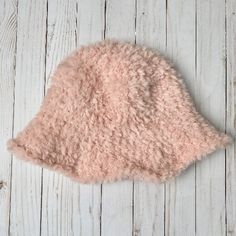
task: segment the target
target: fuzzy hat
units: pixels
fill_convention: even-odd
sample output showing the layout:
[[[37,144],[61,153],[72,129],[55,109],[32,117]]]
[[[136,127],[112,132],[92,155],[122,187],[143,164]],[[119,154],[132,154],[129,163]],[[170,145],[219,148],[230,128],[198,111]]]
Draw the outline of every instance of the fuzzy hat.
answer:
[[[39,112],[23,131],[15,138],[8,141],[8,149],[19,157],[40,165],[63,173],[80,182],[87,183],[104,182],[125,179],[134,179],[150,181],[164,181],[179,174],[183,170],[195,161],[219,148],[223,148],[232,140],[226,135],[218,131],[201,116],[196,110],[188,92],[178,74],[167,61],[158,54],[146,48],[126,43],[107,40],[90,46],[80,48],[60,63],[51,79],[51,85]]]

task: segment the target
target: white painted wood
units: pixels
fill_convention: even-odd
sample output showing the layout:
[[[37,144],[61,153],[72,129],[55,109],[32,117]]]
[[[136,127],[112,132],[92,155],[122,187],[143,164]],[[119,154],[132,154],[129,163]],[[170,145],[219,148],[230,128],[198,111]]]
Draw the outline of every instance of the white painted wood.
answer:
[[[9,1],[0,1],[0,69],[0,107],[1,111],[0,122],[0,186],[0,235],[3,236],[8,235],[9,227],[10,198],[11,182],[11,159],[9,154],[6,149],[6,142],[12,135],[13,120],[14,88],[14,81],[15,71],[14,67],[15,59],[16,33],[16,27],[17,29],[16,20],[17,15],[16,2],[14,1]]]
[[[42,101],[44,89],[44,75],[45,67],[44,63],[45,51],[46,17],[46,1],[20,0],[18,2],[17,31],[17,43],[16,66],[15,91],[14,136],[22,129],[37,112]],[[41,198],[41,168],[33,166],[14,158],[12,168],[12,187],[11,202],[10,235],[32,235],[36,236],[40,234],[40,220]]]
[[[134,44],[135,40],[135,17],[136,13],[135,8],[135,0],[126,0],[128,1],[123,0],[119,1],[113,0],[110,0],[106,1],[106,26],[105,37],[108,38],[126,41],[133,42]]]
[[[137,44],[146,46],[158,51],[165,55],[166,47],[166,2],[161,0],[152,0],[148,1],[142,0],[137,0],[136,7],[137,14],[136,15],[136,42]]]
[[[104,13],[105,9],[105,0],[78,0],[78,7],[77,32],[78,46],[85,45],[102,40],[104,37],[104,31],[105,17]]]
[[[156,235],[160,236],[164,235],[164,227],[165,223],[164,219],[165,215],[164,209],[165,199],[165,184],[159,184],[139,182],[135,182],[134,189],[134,235]],[[136,24],[136,43],[140,45],[144,45],[149,47],[154,48],[163,53],[165,52],[166,46],[166,2],[153,0],[148,1],[142,0],[138,0],[136,8],[137,9]]]
[[[236,38],[236,1],[232,0],[228,0],[226,7],[226,20],[227,26],[226,30],[227,56],[226,60],[227,72],[227,100],[226,98],[227,106],[227,121],[226,119],[227,131],[229,133],[235,137],[236,133],[235,126],[236,125],[235,121],[236,117],[235,118],[236,108],[235,110],[236,98],[235,96],[236,92],[236,44],[235,46]],[[227,236],[236,236],[236,170],[235,147],[235,142],[234,145],[228,147],[226,151],[226,214],[227,212],[226,218],[227,226],[226,224]]]
[[[103,236],[121,236],[128,236],[132,235],[133,217],[133,183],[130,181],[125,181],[109,184],[103,184],[102,193],[102,219],[101,226],[102,224],[101,232]],[[106,7],[106,29],[105,34],[106,38],[125,40],[132,42],[136,41],[135,40],[135,0],[108,0]]]
[[[196,83],[197,87],[197,99],[201,112],[220,129],[224,131],[225,125],[225,40],[225,1],[217,0],[207,0],[209,1],[199,0],[197,4],[197,65]],[[196,167],[196,236],[207,236],[211,235],[218,236],[224,236],[226,231],[225,218],[225,153],[224,150],[218,151],[203,161],[197,163]]]
[[[55,236],[78,235],[81,229],[80,219],[79,194],[79,184],[70,180],[70,179],[52,171],[44,169],[43,174],[42,209],[42,216],[41,235],[46,236]],[[76,48],[76,30],[77,4],[75,0],[50,0],[48,3],[47,32],[47,47],[46,70],[47,83],[46,88],[50,87],[50,76],[54,71],[59,62]]]
[[[193,95],[195,74],[195,0],[182,0],[180,1],[168,1],[167,6],[167,55],[181,74],[189,90]],[[188,235],[195,235],[195,166],[193,165],[182,174],[172,181],[166,184],[166,208],[165,229],[166,235],[170,236],[173,235],[177,236]]]

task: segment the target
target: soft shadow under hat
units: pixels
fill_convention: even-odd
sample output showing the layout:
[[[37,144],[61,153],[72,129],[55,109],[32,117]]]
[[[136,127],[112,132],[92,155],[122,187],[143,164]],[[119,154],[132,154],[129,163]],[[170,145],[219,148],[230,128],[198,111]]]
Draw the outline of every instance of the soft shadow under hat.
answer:
[[[136,179],[150,181],[164,181],[177,175],[190,164],[218,148],[223,148],[229,143],[230,139],[227,135],[218,131],[196,111],[190,96],[178,74],[167,61],[158,54],[146,48],[130,44],[113,41],[103,41],[96,44],[81,48],[61,62],[52,77],[51,85],[39,112],[23,131],[19,133],[17,137],[8,141],[8,149],[19,157],[41,165],[61,172],[81,182],[89,183],[127,179]]]

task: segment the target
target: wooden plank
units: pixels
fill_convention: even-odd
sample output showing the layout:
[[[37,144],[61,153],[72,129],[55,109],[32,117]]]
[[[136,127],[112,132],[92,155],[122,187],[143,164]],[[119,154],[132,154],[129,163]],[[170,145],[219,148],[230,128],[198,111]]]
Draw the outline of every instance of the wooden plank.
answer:
[[[188,1],[184,0],[179,1],[168,1],[167,6],[167,53],[172,62],[174,62],[175,68],[179,71],[192,95],[194,94],[195,63],[195,1],[193,0]],[[166,216],[165,227],[166,235],[195,235],[195,168],[193,164],[179,176],[175,179],[166,184]]]
[[[42,100],[44,91],[44,78],[45,64],[44,66],[45,50],[46,20],[46,0],[39,1],[25,0],[18,0],[18,6],[17,29],[17,43],[16,66],[15,91],[14,136],[31,120],[38,110]],[[12,187],[11,202],[10,235],[40,235],[40,221],[41,199],[41,168],[21,161],[17,159],[13,159],[12,172]]]
[[[78,32],[77,36],[78,42],[77,41],[78,46],[85,45],[98,41],[102,40],[104,36],[104,21],[105,23],[104,14],[105,0],[95,0],[97,1],[89,0],[78,0],[78,15],[77,26]]]
[[[80,222],[79,197],[79,184],[71,181],[70,179],[53,171],[43,169],[42,215],[41,235],[75,235],[79,232],[81,227]],[[50,87],[50,76],[54,71],[59,62],[72,51],[76,48],[76,29],[77,5],[76,0],[68,1],[60,0],[48,0],[47,34],[47,47],[46,70],[46,79],[47,81],[46,88]]]
[[[201,0],[197,2],[197,65],[197,85],[198,89],[197,94],[197,99],[201,112],[220,129],[224,131],[225,125],[225,1],[217,0],[211,0],[207,1]],[[224,150],[221,150],[208,157],[203,161],[197,163],[196,168],[196,234],[200,236],[206,236],[210,235],[219,236],[224,236],[226,231],[225,218],[225,154]]]
[[[78,39],[77,46],[86,45],[103,39],[104,29],[104,14],[105,0],[78,0],[78,10],[77,30],[78,28],[77,41]],[[80,184],[80,218],[81,226],[80,235],[88,236],[91,235],[91,236],[100,235],[100,230],[101,208],[101,184],[91,185],[84,185]]]
[[[165,185],[163,184],[159,184],[139,182],[135,182],[134,189],[134,235],[157,235],[159,236],[164,235],[164,223]],[[137,9],[136,24],[136,44],[142,45],[157,49],[164,54],[166,47],[166,2],[153,0],[148,1],[142,0],[138,0],[136,8]]]
[[[157,50],[163,54],[165,54],[166,48],[166,2],[159,0],[156,1],[154,0],[147,1],[143,0],[137,0],[136,8],[137,12],[136,19],[136,42],[137,44],[146,46]]]
[[[132,230],[133,218],[132,214],[133,196],[133,183],[130,181],[125,181],[109,184],[103,184],[102,193],[102,225],[101,232],[103,236],[108,235],[108,236],[112,235],[113,236],[120,235],[124,236],[128,235],[132,235]],[[108,0],[106,6],[106,29],[105,34],[106,38],[118,39],[133,42],[135,41],[135,0]]]
[[[236,55],[236,48],[235,44],[236,40],[236,1],[232,0],[228,0],[226,7],[226,20],[227,26],[226,24],[227,54],[226,62],[227,70],[227,99],[226,97],[227,105],[227,118],[226,123],[227,127],[227,132],[231,134],[234,138],[236,135],[236,131],[235,127],[236,99],[235,95],[236,91]],[[227,211],[226,219],[227,225],[226,223],[227,236],[236,236],[236,165],[235,152],[236,154],[235,143],[228,147],[226,151],[226,213]]]
[[[16,36],[17,25],[16,20],[17,16],[16,1],[0,1],[0,68],[0,79],[1,77],[0,86],[0,105],[1,109],[0,124],[0,155],[1,159],[0,170],[0,235],[3,236],[8,235],[9,227],[10,198],[11,180],[11,155],[7,152],[6,147],[6,141],[12,136],[13,128],[13,117],[14,95],[14,82],[15,70],[14,66],[15,62]]]

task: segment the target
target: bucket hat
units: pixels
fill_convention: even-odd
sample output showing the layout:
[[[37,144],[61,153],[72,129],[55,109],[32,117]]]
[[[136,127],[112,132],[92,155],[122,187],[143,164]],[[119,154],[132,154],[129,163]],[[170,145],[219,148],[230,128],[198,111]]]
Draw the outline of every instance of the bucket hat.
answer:
[[[82,47],[71,54],[60,63],[51,78],[51,85],[38,113],[22,131],[14,138],[8,141],[8,149],[18,157],[60,172],[82,183],[108,182],[126,179],[135,179],[149,181],[165,181],[178,175],[191,164],[219,148],[224,148],[232,139],[224,133],[219,131],[197,111],[182,79],[172,65],[157,52],[147,48],[128,43],[111,40],[106,40],[92,45]]]

